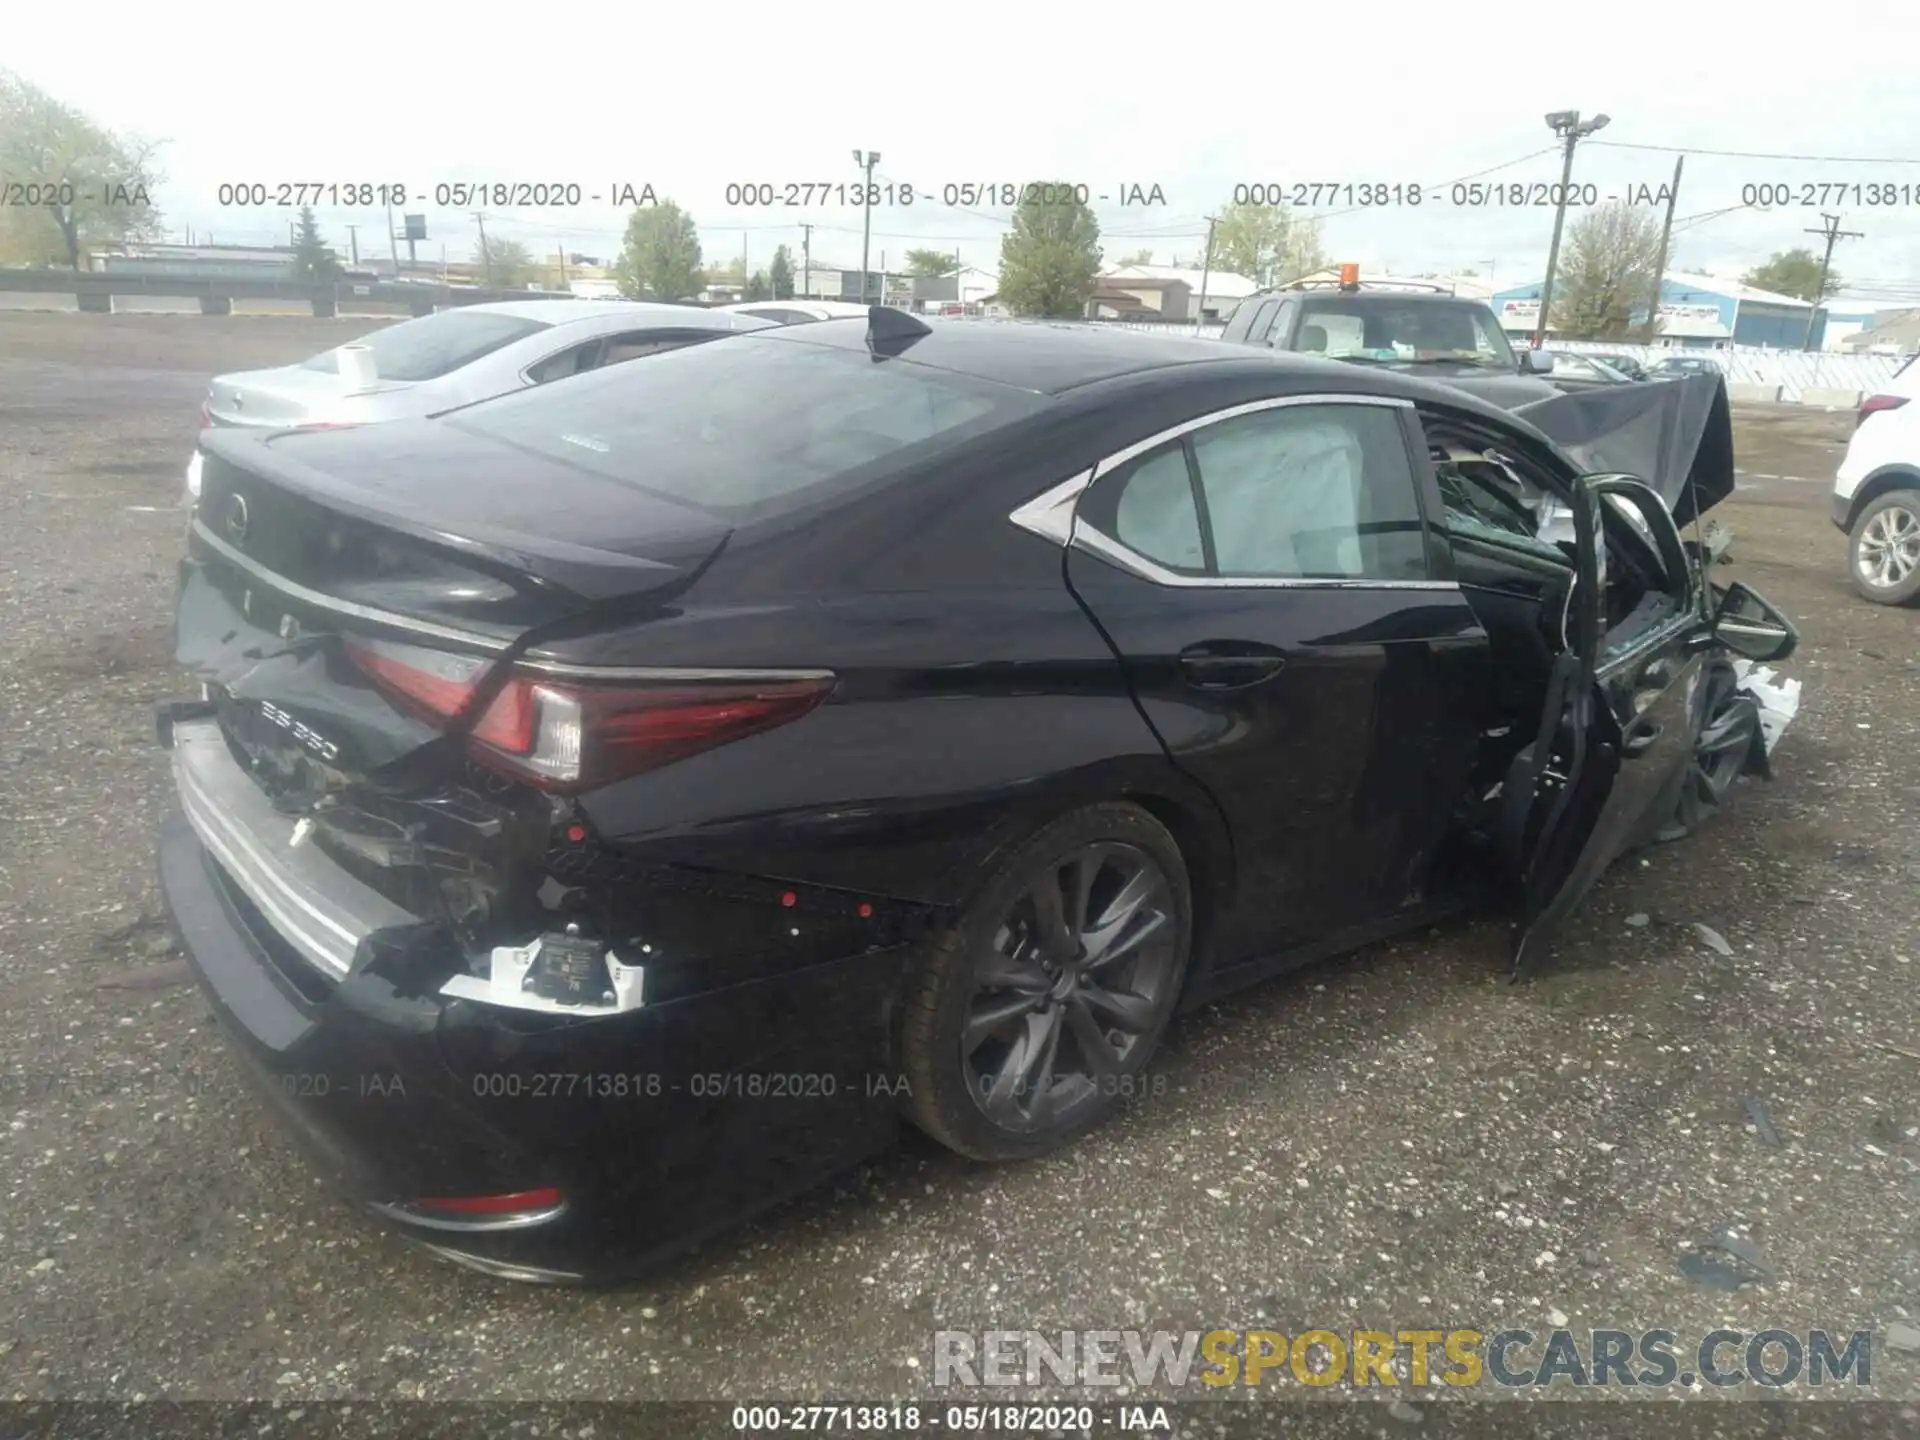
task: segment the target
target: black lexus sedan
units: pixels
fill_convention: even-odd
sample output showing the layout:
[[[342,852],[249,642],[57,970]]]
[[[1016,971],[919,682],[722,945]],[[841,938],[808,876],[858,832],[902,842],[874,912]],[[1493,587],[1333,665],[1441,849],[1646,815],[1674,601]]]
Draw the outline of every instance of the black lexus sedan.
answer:
[[[518,1279],[617,1278],[844,1169],[913,1124],[969,1157],[1034,1156],[1092,1125],[1134,1090],[1173,1014],[1282,969],[1483,902],[1512,907],[1521,966],[1616,854],[1713,807],[1734,776],[1767,763],[1757,707],[1730,658],[1787,655],[1793,628],[1750,590],[1711,586],[1676,525],[1732,487],[1730,433],[1718,381],[1641,388],[1688,423],[1651,428],[1669,473],[1589,475],[1547,428],[1595,439],[1583,395],[1531,423],[1456,390],[1395,373],[1224,344],[1038,323],[934,321],[877,309],[868,317],[747,333],[428,418],[322,432],[209,433],[177,603],[177,655],[204,689],[160,711],[180,801],[159,842],[167,904],[234,1047],[322,1166],[377,1215],[451,1258]],[[1572,542],[1541,538],[1553,509],[1572,510]]]

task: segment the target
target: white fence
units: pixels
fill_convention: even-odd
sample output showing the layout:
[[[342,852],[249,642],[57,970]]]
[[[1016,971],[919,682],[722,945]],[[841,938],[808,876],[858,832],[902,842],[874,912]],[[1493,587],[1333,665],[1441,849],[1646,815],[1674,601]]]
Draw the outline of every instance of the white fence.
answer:
[[[1766,348],[1737,346],[1715,351],[1679,350],[1668,348],[1573,341],[1552,341],[1548,350],[1629,355],[1648,365],[1670,354],[1703,354],[1720,364],[1730,383],[1781,387],[1781,401],[1798,403],[1803,392],[1812,389],[1870,394],[1882,389],[1904,362],[1897,357],[1771,350]]]
[[[1670,354],[1705,354],[1722,368],[1730,383],[1780,387],[1780,401],[1797,404],[1808,389],[1870,394],[1882,389],[1904,362],[1896,357],[1786,351],[1740,346],[1719,350],[1686,350],[1604,342],[1552,341],[1549,350],[1630,355],[1648,365]],[[1118,328],[1154,333],[1193,333],[1191,328],[1146,322],[1108,321],[1100,323]],[[1200,326],[1199,334],[1217,338],[1224,332],[1224,324]]]

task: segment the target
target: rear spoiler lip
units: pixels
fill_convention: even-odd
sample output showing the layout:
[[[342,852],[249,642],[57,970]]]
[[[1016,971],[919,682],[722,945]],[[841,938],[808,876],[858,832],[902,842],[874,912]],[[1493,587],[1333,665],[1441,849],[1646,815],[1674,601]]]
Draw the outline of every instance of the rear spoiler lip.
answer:
[[[200,448],[232,465],[350,517],[387,528],[519,578],[530,578],[589,602],[625,597],[676,581],[685,573],[682,566],[556,540],[544,540],[472,525],[455,532],[428,516],[394,505],[371,505],[340,485],[334,476],[272,450],[270,441],[297,428],[282,426],[250,432],[224,428],[201,431]],[[715,548],[725,542],[725,533],[715,537]]]

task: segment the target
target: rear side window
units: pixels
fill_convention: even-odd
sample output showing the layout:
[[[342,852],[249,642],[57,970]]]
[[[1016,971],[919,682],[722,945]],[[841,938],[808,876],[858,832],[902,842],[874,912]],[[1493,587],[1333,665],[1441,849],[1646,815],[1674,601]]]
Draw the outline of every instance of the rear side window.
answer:
[[[1197,575],[1208,573],[1197,505],[1184,446],[1176,444],[1134,463],[1134,468],[1119,480],[1112,524],[1115,537],[1131,549],[1168,568]]]
[[[1039,394],[897,359],[876,362],[868,353],[777,337],[789,332],[769,330],[658,354],[641,367],[604,366],[565,385],[527,389],[464,409],[446,423],[674,499],[724,513],[770,514],[891,476],[899,476],[950,447],[1031,413],[1045,402]]]
[[[1223,579],[1344,579],[1398,581],[1427,578],[1426,552],[1413,469],[1398,413],[1384,405],[1306,404],[1275,407],[1212,424],[1102,480],[1089,494],[1080,515],[1128,549],[1168,570]]]
[[[374,332],[355,342],[371,348],[380,378],[401,381],[423,381],[441,377],[515,341],[550,327],[545,322],[497,313],[454,309],[415,319]],[[303,369],[330,372],[338,367],[337,351],[328,351],[303,363]]]
[[[1221,576],[1403,580],[1426,578],[1426,557],[1413,472],[1399,417],[1391,408],[1365,405],[1299,405],[1242,415],[1196,432],[1191,441]]]

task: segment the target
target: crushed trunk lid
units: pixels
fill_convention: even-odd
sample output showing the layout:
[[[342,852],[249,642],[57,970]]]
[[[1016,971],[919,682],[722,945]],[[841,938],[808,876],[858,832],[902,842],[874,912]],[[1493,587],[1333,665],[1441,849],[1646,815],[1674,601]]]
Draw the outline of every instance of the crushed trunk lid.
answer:
[[[1587,473],[1623,473],[1641,477],[1660,494],[1678,524],[1684,525],[1734,493],[1735,475],[1731,415],[1724,381],[1719,375],[1692,375],[1684,378],[1605,387],[1567,393],[1516,408],[1513,412],[1545,433]]]

